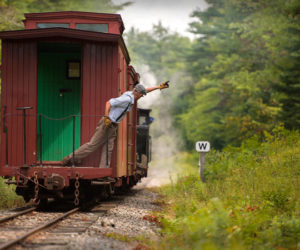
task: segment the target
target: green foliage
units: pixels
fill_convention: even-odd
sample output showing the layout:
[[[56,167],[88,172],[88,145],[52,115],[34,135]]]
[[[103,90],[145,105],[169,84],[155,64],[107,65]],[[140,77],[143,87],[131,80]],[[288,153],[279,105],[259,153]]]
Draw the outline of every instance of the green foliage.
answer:
[[[91,0],[87,0],[83,2],[79,0],[70,0],[66,1],[58,0],[28,0],[28,4],[26,7],[29,12],[38,12],[47,10],[48,11],[71,11],[69,10],[86,11],[98,12],[109,13],[114,13],[120,10],[124,7],[130,4],[130,2],[127,2],[123,4],[119,5],[114,4],[113,1],[109,0],[103,0],[99,1]],[[16,0],[15,2],[20,2]]]
[[[299,1],[295,0],[291,1],[278,0],[274,1],[214,0],[208,0],[209,7],[205,10],[195,10],[192,14],[196,21],[190,24],[190,30],[199,37],[191,43],[187,38],[171,33],[159,23],[153,26],[152,32],[139,32],[133,29],[127,33],[127,40],[134,64],[147,64],[158,79],[169,79],[172,75],[176,80],[175,88],[179,91],[175,94],[171,94],[169,111],[173,117],[173,123],[180,132],[188,149],[194,148],[195,138],[203,140],[209,140],[214,148],[220,149],[229,145],[239,146],[244,139],[256,136],[264,139],[264,131],[270,131],[282,121],[287,128],[298,128],[299,112],[297,112],[299,105],[299,52]],[[192,80],[187,77],[187,73],[191,76]]]
[[[292,19],[293,26],[289,28],[289,33],[291,34],[289,42],[284,47],[282,51],[282,60],[280,64],[280,68],[284,69],[281,76],[282,82],[281,84],[277,84],[276,86],[279,92],[283,94],[281,100],[282,106],[282,110],[280,114],[280,118],[284,121],[286,127],[290,129],[300,129],[300,118],[298,110],[300,103],[300,75],[299,71],[300,63],[300,7],[299,1],[298,2],[298,5],[292,5],[289,11],[291,21]],[[293,2],[296,4],[297,0]]]
[[[282,62],[283,48],[290,43],[290,37],[296,37],[291,31],[291,27],[300,27],[290,15],[295,10],[294,3],[281,0],[271,1],[249,1],[237,0],[221,1],[209,0],[210,7],[205,11],[196,10],[192,15],[200,20],[191,23],[191,31],[200,36],[193,44],[188,60],[190,64],[189,71],[195,80],[194,91],[188,110],[178,116],[179,122],[184,131],[188,144],[192,147],[196,138],[211,141],[214,148],[220,149],[229,144],[237,146],[246,138],[251,138],[254,134],[263,137],[263,131],[271,131],[278,123],[277,115],[280,110],[280,99],[282,95],[273,86],[282,84],[282,72],[287,71],[287,66]],[[286,114],[287,120],[294,121],[291,117],[299,117],[295,109],[299,106],[293,97],[288,103],[293,103],[295,108]],[[294,60],[291,64],[295,75],[299,67],[295,62],[298,54],[294,54]],[[288,89],[296,97],[298,92],[293,92],[289,84]]]
[[[16,206],[24,205],[25,203],[22,197],[16,195],[15,190],[15,186],[5,184],[4,179],[0,177],[0,209],[7,208],[18,207]]]
[[[272,207],[277,210],[281,210],[284,211],[288,209],[289,201],[290,201],[289,192],[283,189],[278,189],[274,191],[268,191],[262,192],[262,198],[265,200],[266,204],[270,205]]]
[[[190,41],[187,37],[183,37],[176,33],[169,32],[167,28],[162,26],[161,22],[158,22],[158,24],[154,24],[151,32],[140,32],[133,28],[128,32],[125,35],[129,50],[133,60],[133,64],[137,64],[141,63],[149,65],[150,69],[155,75],[159,79],[167,79],[169,78],[178,71],[182,71],[185,67],[185,55],[190,46]]]
[[[300,132],[287,132],[282,126],[265,135],[265,141],[260,142],[256,136],[245,141],[240,147],[226,147],[223,152],[213,151],[208,153],[205,173],[206,183],[201,183],[196,168],[194,174],[180,177],[177,182],[161,188],[161,192],[164,196],[165,210],[157,215],[162,218],[163,226],[162,230],[163,240],[162,247],[168,249],[264,249],[287,248],[296,249],[300,243]],[[193,166],[197,166],[197,157],[195,157]]]
[[[143,235],[131,236],[129,236],[125,234],[113,233],[114,232],[110,233],[106,233],[105,236],[105,237],[114,239],[120,241],[129,243],[136,242],[143,243],[147,245],[153,245],[153,242],[148,238]]]

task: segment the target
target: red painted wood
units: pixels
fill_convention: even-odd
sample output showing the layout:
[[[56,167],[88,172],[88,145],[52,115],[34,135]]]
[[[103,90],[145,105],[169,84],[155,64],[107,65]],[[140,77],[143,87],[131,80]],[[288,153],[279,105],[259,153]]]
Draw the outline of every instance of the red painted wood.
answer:
[[[33,177],[35,172],[39,173],[38,174],[39,178],[50,176],[52,173],[56,173],[62,176],[66,179],[74,179],[77,172],[79,174],[80,178],[89,179],[93,179],[100,178],[108,176],[112,176],[112,171],[114,171],[110,168],[105,168],[83,167],[75,167],[77,168],[69,167],[62,167],[58,165],[56,166],[31,167],[27,170],[26,175],[29,176]],[[18,176],[20,172],[20,167],[16,166],[12,166],[11,168],[7,168],[3,169],[2,173],[6,175],[13,176]]]
[[[104,24],[108,24],[108,32],[115,34],[122,34],[124,30],[124,25],[121,17],[119,14],[97,13],[88,12],[66,11],[61,12],[57,12],[37,13],[31,13],[25,14],[26,19],[24,20],[24,24],[26,29],[36,29],[38,23],[69,23],[71,28],[75,28],[76,23],[83,23],[88,24],[93,23]]]
[[[95,41],[101,42],[104,41],[110,41],[118,42],[120,38],[120,35],[116,34],[104,33],[73,29],[63,28],[44,28],[42,29],[25,30],[9,31],[4,31],[0,32],[0,38],[5,39],[23,39],[36,38],[61,37],[76,38],[84,40]]]
[[[37,78],[36,71],[37,61],[36,46],[35,42],[26,42],[22,41],[16,42],[11,42],[3,41],[3,61],[4,69],[2,81],[2,94],[1,108],[5,105],[7,106],[7,113],[11,114],[6,120],[8,131],[8,139],[9,157],[8,161],[9,165],[23,165],[24,161],[24,155],[23,122],[22,111],[17,111],[16,108],[26,106],[32,106],[33,110],[27,110],[26,114],[28,115],[26,122],[27,130],[26,129],[27,143],[26,147],[27,149],[27,163],[31,164],[35,162],[36,158],[35,154],[36,150],[36,104],[37,100],[36,91],[36,84]],[[5,159],[6,145],[5,134],[1,130],[1,166],[5,165]]]
[[[8,44],[4,42],[2,44],[2,62],[1,73],[2,77],[1,94],[1,128],[0,135],[1,133],[0,146],[0,174],[2,175],[1,167],[5,165],[6,159],[6,148],[5,143],[6,139],[6,135],[4,132],[3,123],[4,109],[4,105],[7,105],[7,96],[8,88],[6,84],[4,84],[7,80],[7,64]]]
[[[112,83],[113,83],[114,88],[108,88],[107,94],[110,96],[114,96],[114,97],[118,96],[119,91],[118,88],[119,80],[119,76],[118,71],[119,73],[118,64],[118,49],[114,47],[111,52],[113,56],[110,58],[112,63],[112,65],[114,65],[115,66],[111,69],[112,73],[107,76],[107,80],[106,84],[108,85]],[[111,166],[115,166],[113,168],[113,177],[116,177],[117,175],[117,167],[116,169],[117,161],[117,152],[119,149],[118,144],[117,146],[117,141],[115,141],[113,156],[113,161],[111,162]],[[105,70],[108,70],[108,67],[106,66]],[[109,55],[106,56],[109,57]]]
[[[83,61],[82,88],[82,116],[83,114],[82,122],[81,143],[83,144],[89,141],[94,132],[97,124],[102,117],[86,117],[92,115],[96,115],[100,116],[104,115],[105,109],[105,103],[111,98],[118,96],[117,89],[117,82],[114,77],[116,65],[114,59],[113,61],[114,52],[118,47],[114,45],[105,43],[87,43],[83,45]],[[101,148],[83,160],[82,165],[98,167],[100,162]],[[116,148],[115,146],[112,158],[111,167],[116,168]]]
[[[128,169],[130,164],[132,164],[131,172],[127,173],[130,175],[133,175],[135,171],[136,167],[136,137],[137,129],[136,125],[137,119],[137,103],[135,103],[130,113],[129,112],[129,116],[131,116],[131,123],[128,122],[127,129],[128,127],[128,134],[130,129],[132,132],[132,136],[131,141],[129,137],[127,143],[127,148],[131,147],[131,157],[132,161],[128,163]],[[133,90],[134,86],[134,83],[136,79],[136,74],[135,70],[132,66],[128,66],[127,75],[128,81],[127,79],[128,85],[128,90]]]

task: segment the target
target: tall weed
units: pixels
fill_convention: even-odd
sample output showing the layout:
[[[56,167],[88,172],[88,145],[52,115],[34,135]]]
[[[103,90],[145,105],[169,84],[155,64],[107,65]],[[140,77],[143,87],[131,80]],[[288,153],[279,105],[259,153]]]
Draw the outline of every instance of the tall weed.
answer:
[[[15,186],[13,185],[6,185],[4,179],[0,177],[0,209],[8,208],[12,208],[17,206],[24,205],[25,203],[22,197],[17,195],[15,192]]]

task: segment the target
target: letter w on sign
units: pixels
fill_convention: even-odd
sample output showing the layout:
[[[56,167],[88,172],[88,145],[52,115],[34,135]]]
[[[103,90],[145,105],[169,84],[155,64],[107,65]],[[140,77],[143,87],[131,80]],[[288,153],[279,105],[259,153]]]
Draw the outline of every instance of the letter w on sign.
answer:
[[[209,152],[210,150],[210,143],[207,141],[200,141],[196,142],[196,151],[199,152]]]

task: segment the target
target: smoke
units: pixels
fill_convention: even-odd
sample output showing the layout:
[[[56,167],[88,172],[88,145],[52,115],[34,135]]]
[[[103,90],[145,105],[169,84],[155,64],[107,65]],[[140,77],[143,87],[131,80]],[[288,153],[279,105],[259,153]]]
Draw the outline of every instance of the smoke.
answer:
[[[144,85],[147,89],[147,87],[152,87],[157,85],[157,81],[154,75],[154,74],[149,71],[149,66],[145,65],[141,65],[143,66],[137,67],[137,73],[138,71],[141,77],[140,82],[140,83]],[[155,107],[157,102],[159,102],[160,96],[161,95],[160,91],[157,91],[157,90],[147,94],[145,97],[141,98],[138,102],[138,106],[139,108],[152,109]]]
[[[138,101],[138,107],[143,108],[152,109],[151,116],[154,117],[154,121],[151,125],[150,132],[152,139],[152,160],[149,164],[148,177],[143,179],[141,183],[136,187],[154,187],[169,183],[171,179],[174,179],[177,175],[175,157],[178,152],[179,140],[177,135],[172,125],[172,119],[170,111],[171,107],[171,93],[175,91],[175,85],[170,78],[170,89],[156,90],[149,93],[144,97]],[[146,87],[156,86],[160,83],[150,71],[148,66],[143,65],[137,68],[137,72],[139,72],[141,76],[141,83]],[[162,81],[168,80],[167,78]]]

